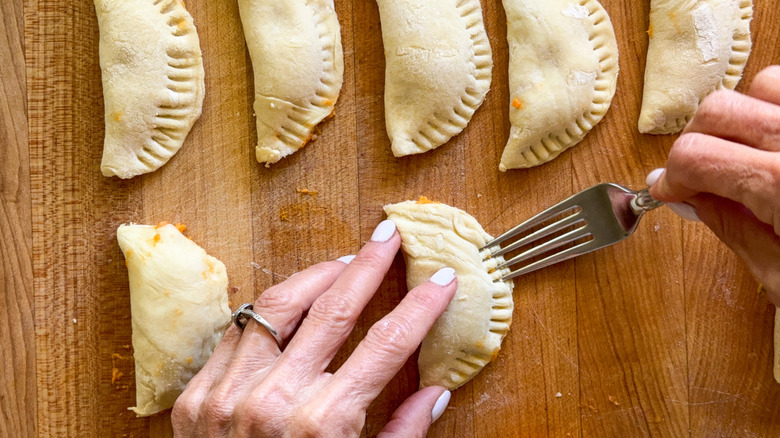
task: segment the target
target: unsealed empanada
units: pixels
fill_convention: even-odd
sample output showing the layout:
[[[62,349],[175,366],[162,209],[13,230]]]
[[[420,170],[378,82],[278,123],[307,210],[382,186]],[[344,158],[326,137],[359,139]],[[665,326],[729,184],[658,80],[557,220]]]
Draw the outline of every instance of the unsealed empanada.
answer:
[[[384,206],[385,212],[395,224],[401,236],[406,263],[407,283],[409,290],[428,280],[435,272],[444,267],[451,267],[456,271],[458,286],[454,298],[422,342],[418,363],[422,387],[440,385],[450,389],[457,388],[471,379],[498,354],[502,341],[510,327],[513,312],[512,281],[501,281],[500,277],[508,273],[508,268],[498,271],[494,268],[503,261],[503,257],[487,258],[489,253],[479,250],[492,239],[474,218],[460,209],[422,199],[419,201],[410,201]]]
[[[618,72],[618,52],[615,34],[608,14],[597,0],[502,0],[507,16],[507,35],[509,46],[510,135],[499,166],[500,170],[532,167],[551,161],[565,150],[579,143],[592,128],[605,116],[615,92]]]
[[[135,362],[136,392],[136,407],[129,408],[141,416],[150,415],[172,407],[175,401],[190,380],[204,365],[218,343],[231,317],[227,292],[228,281],[225,266],[185,236],[173,225],[150,226],[146,225],[121,225],[117,231],[117,239],[125,256],[129,277],[133,345]]]
[[[443,144],[463,130],[476,110],[481,105],[490,86],[492,70],[492,53],[484,27],[480,0],[378,0],[386,61],[385,92],[385,115],[387,132],[392,144],[393,154],[398,157],[425,152]]]
[[[640,133],[665,134],[679,132],[694,115],[701,100],[716,89],[734,89],[741,78],[751,47],[750,24],[752,17],[752,0],[651,0],[649,40],[642,106],[638,126]]]
[[[324,119],[332,114],[343,82],[343,58],[340,28],[332,0],[238,0],[239,8],[245,36],[253,66],[255,94],[254,110],[256,116],[258,141],[256,153],[257,162],[272,164],[302,148],[312,137],[314,128]]]
[[[190,15],[180,0],[94,0],[101,34],[99,48],[105,108],[105,139],[101,170],[103,175],[127,178],[154,171],[163,165],[180,149],[192,126],[200,115],[204,96],[204,73],[198,36]]]

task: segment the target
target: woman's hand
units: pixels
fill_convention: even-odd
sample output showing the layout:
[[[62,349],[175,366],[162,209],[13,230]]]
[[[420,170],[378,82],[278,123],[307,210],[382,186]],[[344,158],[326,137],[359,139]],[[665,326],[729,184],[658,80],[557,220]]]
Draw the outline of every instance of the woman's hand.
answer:
[[[652,197],[665,202],[686,202],[694,207],[700,219],[722,240],[744,260],[753,274],[764,286],[770,300],[776,305],[780,305],[780,66],[772,66],[760,72],[753,80],[747,96],[731,91],[718,91],[705,98],[694,117],[671,149],[666,170],[651,188]]]
[[[324,371],[353,328],[360,314],[381,283],[400,246],[400,238],[392,221],[384,221],[375,230],[370,241],[352,261],[350,257],[313,266],[264,292],[254,304],[254,311],[266,319],[288,343],[282,352],[269,331],[250,319],[243,332],[234,325],[228,329],[213,355],[202,370],[192,380],[173,408],[172,421],[176,436],[226,437],[230,436],[339,437],[358,436],[362,431],[368,406],[403,365],[450,302],[456,290],[455,272],[449,268],[442,269],[427,282],[410,291],[395,309],[374,325],[341,368],[333,374]],[[413,394],[395,412],[381,436],[422,437],[446,407],[450,394],[443,387],[428,387]]]

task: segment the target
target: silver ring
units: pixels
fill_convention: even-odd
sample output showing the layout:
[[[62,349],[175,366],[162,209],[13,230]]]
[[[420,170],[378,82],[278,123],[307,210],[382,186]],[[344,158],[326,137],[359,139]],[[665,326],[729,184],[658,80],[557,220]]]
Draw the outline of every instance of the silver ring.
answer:
[[[283,340],[275,329],[261,316],[253,311],[253,305],[250,303],[246,303],[242,305],[233,313],[232,318],[234,324],[243,331],[250,318],[257,322],[269,332],[275,339],[279,347],[282,347]]]

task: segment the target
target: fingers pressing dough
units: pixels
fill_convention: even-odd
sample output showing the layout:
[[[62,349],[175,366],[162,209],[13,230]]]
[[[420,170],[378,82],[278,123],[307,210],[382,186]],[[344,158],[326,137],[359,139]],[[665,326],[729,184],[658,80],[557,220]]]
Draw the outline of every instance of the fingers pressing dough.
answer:
[[[488,253],[479,249],[492,239],[472,216],[456,208],[424,200],[410,201],[385,206],[385,212],[396,225],[402,239],[402,247],[406,261],[407,285],[410,290],[429,279],[438,270],[447,266],[456,270],[458,285],[454,298],[422,342],[418,363],[422,387],[438,385],[451,389],[459,387],[477,375],[497,354],[511,324],[513,311],[512,282],[499,280],[508,270],[495,270],[496,266],[504,261],[502,257],[490,258]]]

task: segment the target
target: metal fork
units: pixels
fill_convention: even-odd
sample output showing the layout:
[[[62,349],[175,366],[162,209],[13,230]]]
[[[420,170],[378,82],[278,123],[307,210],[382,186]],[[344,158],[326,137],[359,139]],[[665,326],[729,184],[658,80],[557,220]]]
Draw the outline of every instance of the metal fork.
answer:
[[[497,257],[532,244],[537,245],[498,265],[495,270],[513,267],[577,241],[588,239],[570,247],[523,266],[503,276],[500,280],[509,280],[536,270],[618,243],[633,234],[644,213],[664,205],[650,196],[648,189],[634,191],[614,183],[603,183],[585,190],[551,207],[491,241],[481,249],[486,250],[488,258]],[[503,247],[501,245],[545,222],[566,214],[566,216]],[[572,227],[573,229],[540,244],[543,238],[558,233]]]

